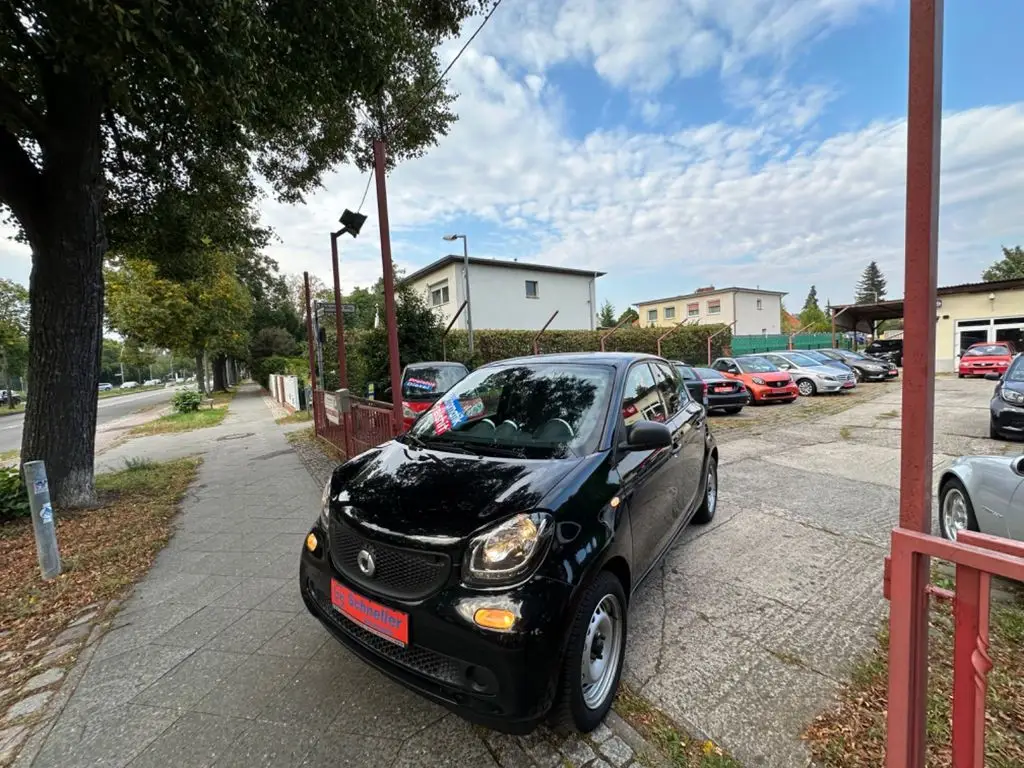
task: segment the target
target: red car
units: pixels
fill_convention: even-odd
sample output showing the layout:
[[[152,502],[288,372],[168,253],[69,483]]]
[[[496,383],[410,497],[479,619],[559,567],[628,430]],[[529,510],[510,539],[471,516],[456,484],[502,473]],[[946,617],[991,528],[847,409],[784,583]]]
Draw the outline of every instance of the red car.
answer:
[[[427,410],[448,390],[468,374],[466,366],[460,363],[435,361],[415,363],[407,366],[403,372],[401,384],[404,428],[408,429],[423,412]]]
[[[1004,374],[1017,351],[1013,343],[1004,341],[991,343],[985,342],[975,343],[962,353],[957,374],[961,378],[968,376],[983,376],[990,373]]]
[[[752,355],[733,358],[719,358],[710,366],[724,375],[742,382],[750,395],[753,404],[775,401],[784,402],[794,402],[799,395],[799,390],[789,374],[782,371],[764,357]]]

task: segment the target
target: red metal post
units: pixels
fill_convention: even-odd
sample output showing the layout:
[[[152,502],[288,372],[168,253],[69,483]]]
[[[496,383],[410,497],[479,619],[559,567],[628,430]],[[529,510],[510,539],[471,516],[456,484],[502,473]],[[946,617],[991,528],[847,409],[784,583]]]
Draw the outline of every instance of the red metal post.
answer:
[[[662,357],[661,347],[662,341],[677,330],[680,327],[688,323],[688,319],[685,319],[676,324],[663,334],[656,340],[656,351],[658,356]]]
[[[929,534],[931,527],[935,351],[935,310],[937,279],[937,247],[941,120],[942,0],[911,0],[907,164],[904,319],[905,323],[900,500],[900,527]],[[928,654],[928,591],[930,558],[924,554],[898,558],[894,550],[892,566],[893,605],[890,613],[889,688],[887,746],[887,768],[923,768],[925,763]]]
[[[346,358],[344,316],[341,301],[339,258],[337,241],[340,234],[336,232],[331,234],[331,243],[335,306],[337,339],[337,355],[339,379],[339,388],[348,389],[347,363]]]
[[[600,352],[606,352],[605,346],[606,340],[611,336],[625,324],[632,320],[629,318],[625,318],[610,331],[600,337]]]
[[[953,768],[980,768],[984,767],[985,719],[985,697],[987,689],[987,675],[993,664],[989,654],[988,630],[991,574],[959,564],[956,569],[956,590],[954,602],[955,635],[954,648],[952,732]]]
[[[387,327],[392,399],[392,413],[394,434],[401,433],[403,425],[399,355],[394,282],[386,190],[386,150],[382,139],[374,139],[373,148],[383,273],[386,329]]]
[[[539,339],[560,311],[556,310],[540,330],[535,336],[532,343],[533,353],[535,355],[539,354]]]
[[[306,314],[306,322],[308,346],[311,391],[315,392],[317,388],[316,384],[317,378],[313,333],[309,277],[308,272],[304,272],[304,294]]]
[[[463,301],[459,308],[445,329],[442,335],[442,358],[445,362],[447,360],[446,353],[446,338],[448,334],[460,315],[468,305],[468,301]]]
[[[711,350],[712,344],[712,339],[730,329],[734,326],[736,321],[733,321],[724,328],[708,336],[707,341],[707,365],[711,366],[712,358]]]

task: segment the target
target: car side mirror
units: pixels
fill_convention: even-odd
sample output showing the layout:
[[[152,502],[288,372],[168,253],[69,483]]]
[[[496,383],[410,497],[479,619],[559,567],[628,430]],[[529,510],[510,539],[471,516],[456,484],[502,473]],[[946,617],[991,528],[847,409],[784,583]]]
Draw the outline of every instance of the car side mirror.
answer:
[[[985,374],[985,379],[993,381],[998,381],[1002,380],[1003,376],[1002,374],[993,372]]]
[[[640,421],[627,428],[627,438],[620,448],[629,451],[641,451],[656,450],[668,447],[672,444],[672,435],[668,426],[664,423],[649,421]]]

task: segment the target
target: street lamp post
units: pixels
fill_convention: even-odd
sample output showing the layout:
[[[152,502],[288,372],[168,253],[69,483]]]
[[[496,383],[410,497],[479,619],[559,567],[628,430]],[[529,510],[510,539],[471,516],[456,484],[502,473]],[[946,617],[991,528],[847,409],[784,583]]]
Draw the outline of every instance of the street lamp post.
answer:
[[[470,292],[469,264],[468,251],[468,244],[466,235],[452,234],[443,236],[444,241],[452,242],[459,239],[463,241],[464,249],[463,258],[466,299],[465,298],[466,309],[468,340],[468,352],[471,357],[474,352],[474,344]]]

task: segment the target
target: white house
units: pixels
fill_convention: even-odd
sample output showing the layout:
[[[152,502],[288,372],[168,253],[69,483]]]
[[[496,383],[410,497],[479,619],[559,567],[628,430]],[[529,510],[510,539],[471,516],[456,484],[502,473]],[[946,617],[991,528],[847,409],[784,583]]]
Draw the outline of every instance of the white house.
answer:
[[[659,299],[636,302],[641,326],[670,327],[685,320],[693,324],[730,324],[735,322],[733,335],[744,335],[779,334],[782,298],[787,293],[756,288],[727,287],[719,289],[709,286],[688,294]]]
[[[549,328],[563,330],[595,329],[597,312],[595,280],[605,273],[537,264],[469,257],[469,290],[473,329],[540,329],[558,311]],[[462,256],[448,255],[403,278],[441,315],[446,325],[453,318],[466,298],[465,269]],[[464,310],[455,322],[454,328],[467,329]]]

